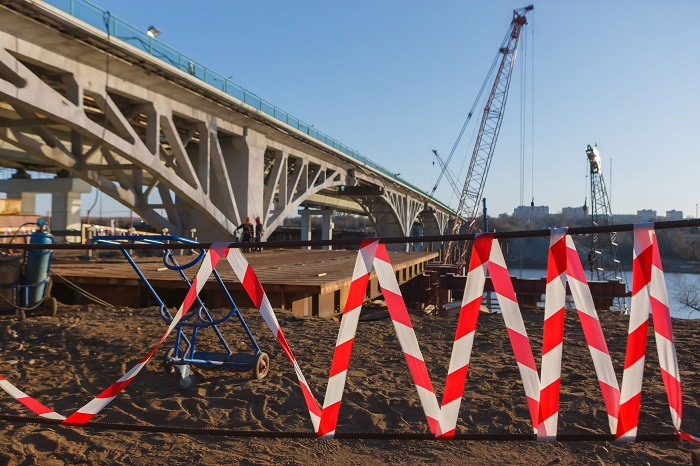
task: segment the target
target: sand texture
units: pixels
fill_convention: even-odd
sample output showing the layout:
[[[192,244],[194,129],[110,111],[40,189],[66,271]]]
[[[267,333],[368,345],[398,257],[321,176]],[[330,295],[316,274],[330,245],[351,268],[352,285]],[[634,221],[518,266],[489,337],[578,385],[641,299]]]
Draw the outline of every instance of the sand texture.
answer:
[[[216,435],[145,432],[51,425],[0,418],[0,465],[152,464],[281,464],[285,465],[348,464],[690,464],[690,451],[700,446],[669,441],[616,444],[611,442],[456,441],[278,438],[240,438]],[[23,322],[8,314],[0,315],[0,374],[28,394],[62,414],[69,415],[122,376],[154,346],[166,328],[155,309],[109,309],[98,306],[59,306],[59,316],[28,316]],[[270,376],[258,382],[249,373],[196,369],[196,386],[183,392],[176,387],[172,375],[164,371],[161,359],[174,340],[170,337],[130,386],[93,420],[124,425],[160,425],[265,432],[312,432],[312,425],[293,369],[256,310],[242,311],[262,349],[271,356]],[[359,323],[337,432],[429,432],[423,412],[390,318]],[[467,382],[456,433],[512,434],[532,432],[525,395],[501,315],[481,313]],[[607,416],[593,366],[576,314],[567,312],[563,361],[559,432],[570,434],[607,434]],[[297,318],[285,311],[277,311],[278,319],[317,400],[322,403],[339,325],[338,319]],[[684,393],[683,431],[700,435],[700,320],[674,320],[674,330]],[[442,394],[457,319],[425,315],[421,310],[409,312],[439,400]],[[673,434],[673,429],[658,364],[652,328],[650,324],[639,434]],[[600,312],[601,320],[619,380],[621,380],[628,318],[618,313]],[[529,310],[523,314],[538,366],[540,361],[543,312]],[[221,327],[234,351],[247,352],[251,348],[238,323],[230,321]],[[5,393],[0,391],[0,416],[32,415],[30,411]],[[200,334],[198,349],[222,350],[209,329]]]

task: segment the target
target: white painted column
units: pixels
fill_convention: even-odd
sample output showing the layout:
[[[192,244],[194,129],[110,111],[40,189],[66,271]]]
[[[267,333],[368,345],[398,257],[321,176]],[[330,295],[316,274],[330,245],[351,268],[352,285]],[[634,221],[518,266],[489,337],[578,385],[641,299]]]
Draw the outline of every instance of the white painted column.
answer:
[[[56,193],[52,194],[52,213],[51,230],[76,230],[80,231],[81,227],[81,218],[80,214],[81,202],[81,192],[70,191],[65,193]],[[66,242],[80,242],[82,237],[78,236],[66,236]]]
[[[242,221],[246,217],[253,219],[258,216],[264,217],[263,205],[264,197],[264,155],[267,148],[267,140],[264,135],[245,128],[245,136],[236,136],[232,137],[233,147],[233,153],[226,147],[222,147],[234,195]]]
[[[332,240],[332,235],[333,223],[332,219],[333,211],[332,209],[325,209],[321,212],[322,218],[322,240]],[[323,246],[322,249],[331,250],[333,246]]]
[[[301,219],[301,241],[311,241],[311,211],[308,209],[304,209],[299,212]],[[302,247],[302,249],[312,249],[308,246],[306,247]]]

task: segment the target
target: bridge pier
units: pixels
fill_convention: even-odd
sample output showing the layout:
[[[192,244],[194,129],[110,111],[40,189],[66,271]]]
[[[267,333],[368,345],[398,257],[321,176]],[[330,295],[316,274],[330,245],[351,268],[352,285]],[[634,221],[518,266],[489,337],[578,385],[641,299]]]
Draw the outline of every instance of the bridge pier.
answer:
[[[14,178],[0,181],[0,192],[6,192],[8,198],[22,198],[22,214],[34,214],[36,193],[48,193],[52,195],[52,205],[51,226],[52,230],[81,230],[81,194],[90,192],[92,188],[88,183],[80,179],[69,177],[58,177],[53,179]],[[80,236],[66,236],[66,241],[80,242]]]
[[[312,237],[311,234],[311,216],[322,216],[321,231],[321,240],[332,240],[332,234],[333,224],[332,220],[333,210],[328,208],[319,210],[306,208],[299,211],[301,218],[301,241],[310,241]],[[322,249],[327,250],[332,249],[332,246],[322,246]],[[310,247],[306,247],[306,249],[311,249]]]

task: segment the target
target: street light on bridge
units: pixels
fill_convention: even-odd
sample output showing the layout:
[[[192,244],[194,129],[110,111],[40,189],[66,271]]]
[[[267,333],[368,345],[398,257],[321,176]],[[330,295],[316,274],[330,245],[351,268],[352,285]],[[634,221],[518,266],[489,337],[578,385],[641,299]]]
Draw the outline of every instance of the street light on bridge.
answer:
[[[158,28],[154,26],[150,26],[147,31],[147,35],[152,39],[156,38],[161,32]]]

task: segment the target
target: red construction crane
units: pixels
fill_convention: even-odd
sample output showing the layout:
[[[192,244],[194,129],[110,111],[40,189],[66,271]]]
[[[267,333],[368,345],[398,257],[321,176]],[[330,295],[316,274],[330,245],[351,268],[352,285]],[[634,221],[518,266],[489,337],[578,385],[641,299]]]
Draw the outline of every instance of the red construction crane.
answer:
[[[467,232],[471,229],[482,194],[503,118],[509,88],[522,28],[527,22],[525,15],[534,8],[533,4],[513,11],[513,18],[507,35],[502,46],[499,51],[502,55],[494,84],[485,107],[479,131],[477,136],[473,153],[460,199],[452,229],[452,234],[458,234],[465,221],[469,222]],[[468,247],[464,247],[460,249],[456,242],[449,242],[442,263],[464,264]]]

